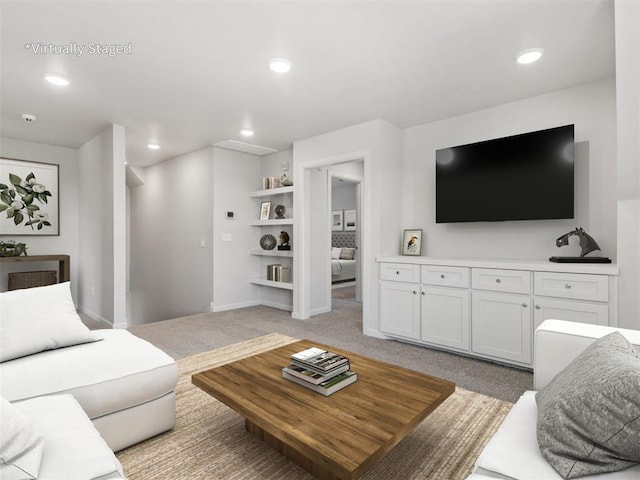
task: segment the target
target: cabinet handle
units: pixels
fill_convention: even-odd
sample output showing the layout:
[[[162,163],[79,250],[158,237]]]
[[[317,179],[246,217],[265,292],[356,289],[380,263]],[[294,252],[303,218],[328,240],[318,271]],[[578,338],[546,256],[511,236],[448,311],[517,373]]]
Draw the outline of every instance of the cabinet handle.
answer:
[[[540,310],[541,308],[541,306],[539,305],[535,305],[535,309],[536,309]]]
[[[442,274],[439,276],[443,279],[446,277],[444,276],[446,275]]]
[[[527,309],[528,305],[527,303],[523,303],[522,305],[525,309],[526,307]]]
[[[501,279],[500,278],[496,278],[496,283],[501,283]]]
[[[565,283],[565,288],[568,289],[570,289],[572,286],[571,285],[567,283],[566,285]]]
[[[426,294],[423,290],[421,293],[424,297]]]
[[[400,271],[396,271],[396,274],[399,275],[400,273]]]
[[[413,292],[414,295],[418,293],[417,292],[415,289]]]

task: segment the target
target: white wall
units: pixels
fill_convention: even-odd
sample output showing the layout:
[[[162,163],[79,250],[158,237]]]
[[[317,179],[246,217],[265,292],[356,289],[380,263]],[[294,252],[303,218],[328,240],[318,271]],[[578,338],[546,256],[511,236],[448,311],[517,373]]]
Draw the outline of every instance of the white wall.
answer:
[[[326,273],[321,270],[319,279],[310,268],[310,255],[317,255],[324,259],[329,258],[329,243],[323,251],[311,251],[307,242],[315,235],[328,230],[329,221],[327,213],[314,206],[327,204],[326,198],[313,199],[304,179],[306,168],[331,157],[333,159],[364,160],[364,169],[363,242],[361,253],[363,272],[363,329],[366,334],[379,335],[376,255],[396,255],[401,231],[400,216],[398,212],[398,195],[401,186],[402,130],[382,120],[375,120],[294,143],[294,171],[297,184],[295,207],[298,213],[293,233],[299,247],[294,256],[294,318],[308,318],[310,310],[319,306],[310,304],[310,293],[312,289],[323,288],[330,283],[325,277]],[[309,208],[309,214],[301,214],[306,202],[314,207]]]
[[[555,246],[555,238],[581,225],[599,244],[603,255],[616,259],[616,126],[615,79],[606,79],[601,81],[487,109],[461,116],[406,129],[402,193],[398,192],[393,202],[402,213],[403,228],[422,228],[424,232],[423,255],[443,257],[457,257],[545,259],[553,255],[574,256],[580,253],[577,238],[573,237],[570,245],[559,249]],[[437,149],[563,125],[575,123],[576,157],[576,220],[522,221],[483,223],[435,224],[435,153]]]
[[[618,262],[620,267],[618,316],[619,326],[640,330],[640,155],[640,2],[633,0],[616,0],[615,5],[617,120],[617,141],[618,151],[617,176]]]
[[[356,209],[357,202],[356,195],[357,191],[356,184],[344,181],[332,188],[332,210],[351,210]]]
[[[248,196],[249,192],[261,189],[261,158],[253,155],[213,147],[213,301],[214,311],[219,311],[259,304],[260,287],[249,283],[249,277],[258,275],[261,258],[248,255],[249,249],[259,247],[259,227],[248,226],[249,222],[258,218],[260,205],[259,199],[254,200]],[[229,220],[224,216],[227,211],[234,211],[234,220]]]
[[[79,262],[78,249],[79,227],[78,166],[78,150],[69,148],[29,142],[6,138],[0,138],[0,155],[5,157],[47,163],[59,164],[59,180],[60,236],[2,236],[2,241],[13,240],[27,244],[29,255],[52,254],[70,254],[71,272],[71,285],[73,298],[78,304],[78,266]],[[50,263],[0,264],[0,291],[7,291],[8,273],[19,271],[58,270],[58,263]]]
[[[126,240],[125,147],[125,132],[123,126],[113,125],[82,146],[79,151],[79,284],[78,289],[79,309],[95,318],[111,324],[118,328],[127,326],[126,311],[126,261],[125,256]]]
[[[131,230],[130,292],[131,324],[140,324],[183,316],[208,311],[212,301],[213,283],[213,146],[177,157],[146,168],[144,172],[144,184],[131,189],[131,210],[130,214]]]

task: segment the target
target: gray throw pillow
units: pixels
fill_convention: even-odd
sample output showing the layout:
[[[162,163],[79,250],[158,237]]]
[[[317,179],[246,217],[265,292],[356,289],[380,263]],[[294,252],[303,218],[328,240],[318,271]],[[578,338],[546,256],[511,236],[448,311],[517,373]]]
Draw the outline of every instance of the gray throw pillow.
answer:
[[[587,475],[621,470],[640,462],[640,355],[620,333],[615,332],[597,340],[556,376],[552,382],[535,395],[538,408],[537,439],[542,455],[563,478],[572,479]]]
[[[347,248],[345,247],[341,249],[340,259],[349,260],[353,260],[354,258],[355,252],[355,248]]]

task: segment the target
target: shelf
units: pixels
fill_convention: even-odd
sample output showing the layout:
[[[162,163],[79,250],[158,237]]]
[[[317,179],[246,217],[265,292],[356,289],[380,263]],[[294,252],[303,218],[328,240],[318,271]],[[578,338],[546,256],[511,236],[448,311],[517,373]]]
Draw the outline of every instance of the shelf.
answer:
[[[55,261],[59,262],[58,282],[62,283],[70,280],[70,256],[65,254],[55,254],[53,255],[38,255],[24,256],[0,257],[0,263],[12,263],[35,262],[44,262]]]
[[[292,250],[275,250],[251,249],[248,254],[255,255],[263,256],[286,257],[293,257],[293,253]]]
[[[289,282],[280,282],[272,281],[261,278],[251,278],[249,281],[254,284],[288,290],[293,290],[293,284]]]
[[[284,219],[279,219],[259,220],[255,220],[249,223],[249,225],[254,226],[258,226],[281,225],[293,225],[293,218],[286,218]]]
[[[264,197],[276,195],[280,194],[293,193],[295,187],[291,186],[281,187],[270,189],[261,190],[252,192],[248,195],[251,197]]]

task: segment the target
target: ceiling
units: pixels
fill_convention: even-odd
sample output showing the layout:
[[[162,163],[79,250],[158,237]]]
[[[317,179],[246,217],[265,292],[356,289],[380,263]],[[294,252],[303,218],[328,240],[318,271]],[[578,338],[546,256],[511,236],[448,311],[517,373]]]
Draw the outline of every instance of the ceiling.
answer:
[[[279,150],[290,148],[294,141],[377,118],[404,128],[477,110],[615,75],[613,0],[465,0],[383,1],[108,1],[1,1],[0,8],[1,113],[0,136],[77,148],[114,122],[127,127],[127,159],[131,165],[145,166],[228,139],[243,141]],[[84,46],[82,55],[34,53],[34,44]],[[515,63],[515,53],[530,47],[544,47],[545,54],[540,62],[525,66]],[[131,46],[131,52],[112,56],[87,52],[90,44]],[[291,72],[283,75],[269,71],[268,59],[283,56],[294,62]],[[63,73],[73,82],[65,89],[47,84],[42,77],[45,72]],[[29,125],[20,119],[23,112],[37,115],[37,121]],[[250,140],[240,136],[242,127],[256,131]],[[145,145],[157,142],[162,148],[151,152]]]

